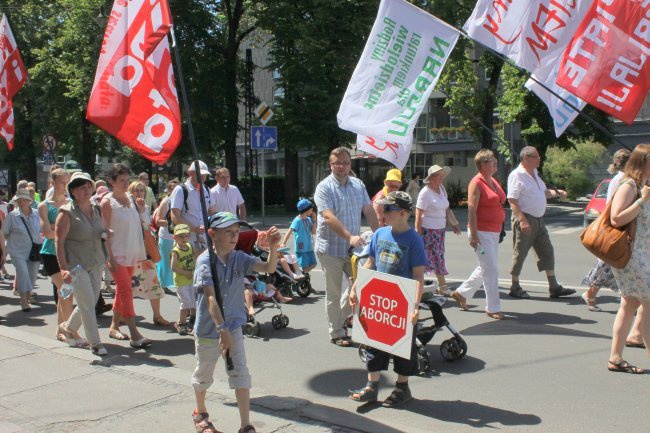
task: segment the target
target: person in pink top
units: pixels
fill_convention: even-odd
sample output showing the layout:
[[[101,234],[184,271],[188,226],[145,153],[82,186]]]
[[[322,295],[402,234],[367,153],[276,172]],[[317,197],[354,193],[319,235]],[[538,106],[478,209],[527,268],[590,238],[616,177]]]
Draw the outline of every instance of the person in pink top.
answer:
[[[478,265],[468,279],[452,293],[451,297],[455,299],[463,310],[467,310],[467,299],[471,298],[482,285],[486,294],[486,312],[489,317],[499,320],[504,318],[500,304],[498,282],[498,253],[499,237],[505,217],[504,205],[506,198],[505,193],[498,182],[493,176],[497,170],[497,160],[493,152],[488,149],[479,150],[474,159],[478,174],[471,179],[468,188],[468,234],[470,247],[474,250],[478,260]]]

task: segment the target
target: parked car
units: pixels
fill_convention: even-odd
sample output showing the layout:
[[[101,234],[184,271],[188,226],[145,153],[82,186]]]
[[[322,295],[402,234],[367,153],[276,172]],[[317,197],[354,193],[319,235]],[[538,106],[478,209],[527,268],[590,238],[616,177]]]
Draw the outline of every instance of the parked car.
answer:
[[[583,225],[586,227],[592,222],[604,211],[606,206],[607,192],[611,179],[605,179],[598,185],[584,211],[584,220]]]

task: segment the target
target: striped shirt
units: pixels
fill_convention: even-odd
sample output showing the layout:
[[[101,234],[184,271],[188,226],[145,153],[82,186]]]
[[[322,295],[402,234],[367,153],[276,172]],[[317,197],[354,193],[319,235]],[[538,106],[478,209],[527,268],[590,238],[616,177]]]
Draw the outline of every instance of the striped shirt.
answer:
[[[348,177],[346,184],[342,184],[332,175],[330,175],[317,185],[314,197],[317,209],[321,215],[326,210],[331,210],[337,218],[348,231],[354,235],[360,235],[361,212],[363,207],[370,204],[370,198],[362,181],[354,177]],[[348,258],[349,242],[335,233],[327,224],[318,224],[316,238],[316,251],[332,256],[342,258]]]

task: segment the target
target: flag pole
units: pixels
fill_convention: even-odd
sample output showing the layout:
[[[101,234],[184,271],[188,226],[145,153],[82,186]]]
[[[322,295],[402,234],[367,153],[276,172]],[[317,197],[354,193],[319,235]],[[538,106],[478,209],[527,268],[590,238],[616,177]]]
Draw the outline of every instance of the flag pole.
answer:
[[[195,174],[199,185],[201,210],[207,243],[212,279],[215,291],[215,297],[222,316],[225,322],[225,316],[223,308],[223,300],[217,273],[216,262],[217,258],[215,254],[211,237],[207,233],[209,225],[208,211],[203,190],[205,186],[202,181],[198,155],[190,109],[188,96],[184,78],[180,56],[175,36],[173,24],[170,29],[170,35],[172,40],[171,47],[174,52],[180,87],[187,124],[192,154]],[[225,354],[228,371],[234,369],[234,365],[229,353]]]
[[[516,65],[506,56],[472,38],[464,30],[454,27],[464,37],[470,40],[474,43],[482,46],[494,55],[510,65],[525,73],[527,77],[556,97],[565,103],[569,107],[575,111],[586,120],[603,133],[617,143],[628,150],[632,150],[599,122],[589,115],[548,87],[535,78],[532,73]]]

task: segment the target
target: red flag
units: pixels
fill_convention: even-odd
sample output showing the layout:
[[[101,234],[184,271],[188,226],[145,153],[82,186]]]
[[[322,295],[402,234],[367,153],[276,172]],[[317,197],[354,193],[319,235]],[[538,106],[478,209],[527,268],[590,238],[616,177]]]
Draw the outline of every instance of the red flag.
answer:
[[[94,82],[86,114],[87,119],[118,139],[144,157],[158,164],[164,164],[173,154],[181,139],[180,109],[176,91],[170,49],[166,36],[172,25],[171,16],[167,0],[133,0],[128,2],[115,0],[106,29]]]
[[[7,19],[3,13],[0,23],[0,134],[6,141],[10,152],[14,146],[14,119],[12,99],[25,83],[27,78],[27,73],[15,40]]]
[[[650,88],[650,0],[627,0],[611,2],[613,0],[595,0],[563,55],[557,79],[558,84],[596,107],[629,124],[633,122]]]

